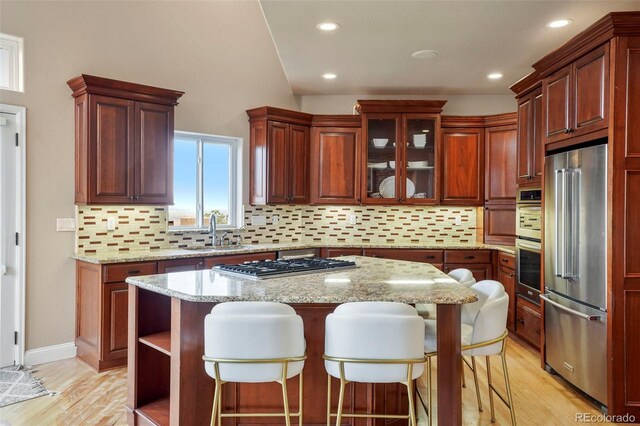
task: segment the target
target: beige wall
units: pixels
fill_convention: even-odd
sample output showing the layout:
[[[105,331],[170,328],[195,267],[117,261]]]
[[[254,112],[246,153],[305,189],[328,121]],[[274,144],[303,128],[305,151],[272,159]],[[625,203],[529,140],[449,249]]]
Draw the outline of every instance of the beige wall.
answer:
[[[73,130],[73,104],[70,91],[65,82],[80,72],[185,91],[176,112],[176,129],[244,137],[248,142],[248,126],[245,109],[266,104],[295,109],[297,105],[285,78],[258,2],[1,2],[0,6],[0,32],[25,37],[25,94],[0,91],[0,102],[27,107],[27,271],[26,342],[29,349],[70,342],[74,339],[75,310],[74,263],[69,256],[74,251],[74,234],[55,232],[56,217],[74,217],[73,192],[74,141]]]
[[[377,95],[304,95],[299,97],[299,101],[302,111],[318,114],[351,114],[357,99],[431,99],[448,100],[442,113],[448,115],[488,115],[512,112],[516,111],[516,102],[513,95],[437,95],[421,96],[393,95]]]

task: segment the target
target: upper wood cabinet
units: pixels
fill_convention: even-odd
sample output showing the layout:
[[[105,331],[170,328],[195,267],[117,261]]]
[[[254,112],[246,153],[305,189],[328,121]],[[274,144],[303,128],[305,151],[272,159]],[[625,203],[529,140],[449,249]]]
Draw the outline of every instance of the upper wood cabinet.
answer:
[[[516,114],[509,114],[512,124],[494,127],[485,128],[485,203],[498,204],[514,204],[516,196],[516,165],[517,139]]]
[[[440,114],[445,101],[363,100],[359,100],[356,108],[362,115],[362,140],[361,203],[366,204],[437,204],[439,199],[439,178]]]
[[[442,129],[442,153],[441,204],[456,205],[484,205],[484,158],[485,154],[484,145],[484,128],[448,127]]]
[[[526,93],[518,95],[517,142],[517,180],[518,186],[537,186],[541,185],[541,180],[544,157],[543,134],[543,127],[542,94],[541,82],[538,80],[533,90]]]
[[[252,205],[275,204],[305,204],[309,202],[309,155],[311,115],[299,112],[270,107],[261,107],[247,111],[250,123],[250,201]]]
[[[311,134],[311,156],[312,160],[310,166],[310,203],[315,204],[348,204],[352,205],[360,203],[361,125],[359,116],[314,116]]]
[[[72,90],[75,101],[75,204],[154,204],[167,205],[173,203],[173,157],[174,107],[183,92],[163,89],[86,75],[81,75],[66,82]]]
[[[609,45],[605,44],[571,63],[543,79],[544,120],[543,125],[545,137],[545,143],[552,143],[608,128],[609,93]]]

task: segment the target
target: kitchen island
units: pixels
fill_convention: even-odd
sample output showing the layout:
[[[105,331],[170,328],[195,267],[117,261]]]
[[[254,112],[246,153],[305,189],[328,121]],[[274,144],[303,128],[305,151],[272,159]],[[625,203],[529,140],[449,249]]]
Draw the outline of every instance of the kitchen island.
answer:
[[[228,275],[211,270],[185,272],[129,278],[128,392],[127,405],[129,424],[205,425],[210,421],[214,382],[204,371],[204,318],[216,303],[231,301],[272,301],[290,304],[303,319],[308,356],[305,366],[304,425],[326,425],[326,375],[322,358],[324,347],[324,320],[338,304],[357,301],[393,301],[411,304],[422,303],[437,303],[439,360],[438,365],[438,424],[461,425],[460,305],[475,301],[477,296],[430,264],[353,256],[340,259],[356,261],[357,268],[353,269],[259,280]],[[373,411],[404,415],[408,410],[403,393],[404,386],[392,384],[351,384],[345,401],[345,410]],[[277,384],[226,384],[222,409],[229,411],[281,411],[282,402]],[[277,418],[250,418],[250,425],[282,422]],[[291,402],[297,391],[297,379],[290,384]],[[230,424],[249,424],[242,419],[224,419]],[[298,408],[292,403],[292,411]]]

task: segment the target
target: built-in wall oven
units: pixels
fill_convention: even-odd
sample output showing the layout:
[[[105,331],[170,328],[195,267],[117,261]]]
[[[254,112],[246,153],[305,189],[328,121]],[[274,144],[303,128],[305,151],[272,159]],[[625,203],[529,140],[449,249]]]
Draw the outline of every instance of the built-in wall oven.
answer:
[[[536,304],[540,304],[541,284],[541,234],[542,230],[541,197],[541,188],[520,188],[517,193],[516,220],[516,274],[517,278],[516,291],[519,295],[531,301]]]

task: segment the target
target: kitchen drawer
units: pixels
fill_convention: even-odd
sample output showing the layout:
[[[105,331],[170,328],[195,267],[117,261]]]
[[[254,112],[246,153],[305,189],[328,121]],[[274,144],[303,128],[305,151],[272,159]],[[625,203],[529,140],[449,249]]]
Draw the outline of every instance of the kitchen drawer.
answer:
[[[265,260],[276,260],[276,252],[266,252],[264,253],[256,253],[235,255],[223,256],[219,256],[209,257],[204,259],[204,265],[205,269],[210,269],[217,265],[224,264],[229,265],[237,264],[245,262]]]
[[[129,263],[109,265],[105,265],[103,270],[104,282],[123,282],[127,277],[157,274],[157,266],[155,262],[139,262],[137,263]]]
[[[516,256],[501,252],[498,252],[498,265],[499,267],[503,267],[514,270],[516,269],[516,267],[515,257]]]
[[[522,298],[518,297],[517,299],[516,316],[516,333],[522,338],[538,349],[540,348],[541,331],[542,327],[541,308],[538,306]]]
[[[412,261],[430,263],[443,263],[443,250],[437,250],[407,249],[364,249],[363,252],[364,256],[377,257],[390,259]]]
[[[186,258],[182,259],[178,259],[159,261],[158,264],[158,273],[161,274],[177,272],[191,271],[200,270],[204,268],[204,262],[203,258]]]
[[[356,248],[322,248],[321,251],[321,257],[327,258],[328,257],[351,256],[362,256],[363,252],[362,249]]]
[[[444,261],[446,263],[492,263],[490,250],[447,250],[443,253],[445,258]]]

